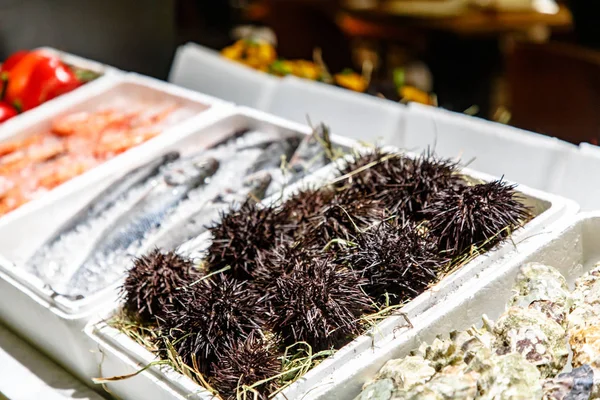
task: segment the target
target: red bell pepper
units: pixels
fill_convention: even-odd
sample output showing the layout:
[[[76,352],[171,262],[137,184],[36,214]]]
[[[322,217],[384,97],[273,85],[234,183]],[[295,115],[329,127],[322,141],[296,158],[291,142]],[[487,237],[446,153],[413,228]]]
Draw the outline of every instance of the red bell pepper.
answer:
[[[80,86],[81,82],[77,78],[73,72],[57,58],[53,57],[39,61],[32,72],[27,85],[21,97],[14,100],[20,107],[22,111],[26,111],[62,94],[69,92]]]
[[[9,104],[5,102],[0,102],[0,123],[4,122],[9,119],[17,115],[18,114],[15,108],[13,107]]]
[[[19,104],[22,102],[22,98],[28,85],[31,75],[36,66],[40,61],[55,58],[41,51],[33,51],[24,56],[8,73],[8,79],[9,79],[4,99],[7,102],[13,104]]]
[[[0,68],[0,74],[8,72],[14,68],[22,59],[30,53],[30,52],[25,50],[21,50],[14,53],[9,56],[2,64]]]

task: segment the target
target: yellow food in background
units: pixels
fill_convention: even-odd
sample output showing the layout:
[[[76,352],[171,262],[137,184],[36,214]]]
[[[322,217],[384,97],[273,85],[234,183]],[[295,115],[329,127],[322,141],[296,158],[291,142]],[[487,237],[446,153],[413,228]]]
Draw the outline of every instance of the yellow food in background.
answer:
[[[281,77],[291,75],[315,81],[327,81],[331,84],[330,79],[325,79],[328,74],[325,66],[308,60],[286,60],[277,58],[277,53],[273,45],[263,40],[247,39],[242,39],[221,50],[222,56],[229,59],[243,64],[257,70]],[[357,92],[365,93],[369,86],[369,80],[362,75],[349,69],[334,75],[334,83],[339,86]],[[396,81],[398,93],[403,102],[413,102],[430,105],[434,105],[433,97],[428,93],[411,86]]]
[[[414,102],[428,105],[432,105],[433,103],[431,96],[427,93],[416,88],[411,86],[403,86],[398,89],[399,95],[403,102]]]
[[[342,87],[358,92],[365,92],[368,87],[368,83],[366,79],[361,75],[357,73],[353,72],[343,72],[334,76],[335,83]]]
[[[243,39],[236,42],[232,45],[222,49],[221,54],[227,58],[244,64],[256,69],[267,71],[270,64],[276,61],[277,57],[275,48],[270,43]]]

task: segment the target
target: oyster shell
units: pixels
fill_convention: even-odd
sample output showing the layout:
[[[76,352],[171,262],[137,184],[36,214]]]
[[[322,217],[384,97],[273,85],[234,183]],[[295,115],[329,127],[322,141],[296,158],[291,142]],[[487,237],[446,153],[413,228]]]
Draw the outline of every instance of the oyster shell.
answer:
[[[391,398],[395,400],[406,399],[414,400],[427,399],[433,399],[448,400],[452,399],[463,400],[471,400],[476,398],[477,394],[477,374],[471,373],[466,373],[461,369],[457,371],[455,366],[450,366],[448,370],[442,371],[425,384],[418,386],[407,392],[399,391]]]
[[[561,371],[566,364],[569,352],[567,342],[566,332],[564,328],[541,312],[537,310],[529,308],[511,307],[499,318],[494,327],[494,332],[496,339],[493,346],[498,354],[520,353],[530,362],[538,368],[544,378],[554,376]]]
[[[393,379],[382,379],[380,380],[376,380],[369,383],[364,386],[362,392],[353,400],[390,400],[395,387]]]
[[[544,400],[586,400],[590,398],[592,391],[594,372],[589,365],[584,365],[566,373],[561,373],[555,378],[546,380],[543,385],[544,396],[543,397]]]
[[[587,364],[593,371],[593,387],[592,391],[594,399],[600,397],[600,325],[593,325],[577,330],[571,331],[570,343],[573,354],[572,363],[573,367],[581,367]]]
[[[503,355],[492,355],[489,361],[490,368],[483,372],[479,379],[479,394],[478,399],[485,400],[514,400],[518,399],[527,400],[542,399],[542,386],[540,380],[540,374],[539,370],[524,358],[521,354],[515,353]]]
[[[562,326],[566,326],[566,317],[572,306],[572,302],[571,295],[564,276],[556,269],[550,266],[538,263],[529,263],[522,266],[517,277],[513,295],[509,301],[508,306],[516,306],[526,308],[532,308],[542,312]]]
[[[589,304],[587,303],[580,303],[567,317],[567,325],[568,333],[572,336],[574,332],[590,326],[600,325],[600,303]]]
[[[424,359],[420,356],[407,356],[406,358],[391,360],[387,362],[376,376],[376,380],[387,379],[391,379],[394,383],[396,387],[403,389],[409,389],[415,386],[423,383],[429,380],[435,374],[436,370],[432,367],[430,362]]]
[[[582,303],[593,304],[600,303],[600,264],[597,264],[595,268],[578,278],[575,283],[575,289],[572,293],[572,297],[575,304],[579,307]]]

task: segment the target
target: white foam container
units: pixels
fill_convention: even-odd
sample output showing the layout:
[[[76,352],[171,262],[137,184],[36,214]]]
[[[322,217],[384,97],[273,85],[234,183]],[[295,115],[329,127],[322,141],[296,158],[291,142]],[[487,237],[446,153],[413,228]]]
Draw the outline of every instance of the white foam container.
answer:
[[[469,165],[474,169],[498,176],[503,175],[508,179],[542,190],[548,190],[565,163],[565,159],[576,146],[557,139],[504,125],[437,108],[411,103],[399,129],[400,134],[384,141],[388,144],[412,150],[430,147],[435,149],[436,153],[444,157],[459,158],[465,162],[473,160]]]
[[[522,229],[514,233],[511,240],[504,243],[493,250],[473,260],[412,301],[402,309],[412,320],[436,305],[444,302],[460,289],[465,289],[465,284],[480,274],[484,276],[489,275],[492,266],[518,256],[528,243],[544,241],[561,219],[573,217],[579,207],[572,201],[520,185],[518,189],[537,216]],[[403,325],[403,317],[388,317],[368,334],[359,337],[341,349],[309,372],[276,397],[280,399],[294,399],[318,397],[321,389],[330,386],[335,380],[334,376],[345,370],[347,366],[357,357],[370,352],[373,344],[379,346],[379,341],[393,335],[397,328]],[[108,383],[109,389],[124,399],[133,399],[151,395],[167,399],[211,398],[210,394],[188,378],[175,372],[171,368],[164,366],[152,366],[134,378]],[[125,335],[104,323],[92,324],[85,329],[97,344],[104,356],[102,367],[102,378],[133,373],[153,362],[157,357]],[[333,165],[320,170],[317,174],[288,189],[284,195],[289,195],[305,184],[313,185],[331,180],[335,169]],[[488,175],[465,169],[464,174],[470,177],[487,181],[495,179]],[[359,363],[352,368],[364,368]]]
[[[229,60],[221,56],[217,51],[192,43],[188,43],[178,47],[170,72],[168,81],[177,85],[204,93],[233,102],[239,105],[263,109],[271,93],[279,83],[280,79]]]
[[[90,90],[90,86],[102,86],[105,80],[110,80],[111,76],[122,74],[123,72],[113,67],[91,60],[81,57],[49,47],[41,47],[36,50],[42,50],[48,53],[56,55],[66,63],[78,67],[90,70],[103,75],[77,89],[46,102],[35,108],[24,113],[14,117],[0,125],[0,139],[5,135],[4,131],[12,131],[27,123],[28,118],[41,110],[52,109],[55,107],[60,107],[60,103],[72,96],[81,92]]]
[[[2,137],[0,141],[22,138],[48,128],[52,120],[61,115],[84,110],[89,110],[105,104],[113,96],[124,96],[128,98],[159,99],[174,100],[183,105],[183,120],[166,129],[158,136],[61,185],[10,213],[0,218],[0,319],[79,377],[88,378],[97,371],[97,362],[90,353],[91,349],[86,343],[82,330],[89,317],[103,307],[103,299],[115,293],[103,293],[96,298],[73,301],[57,296],[38,279],[13,264],[27,258],[53,231],[61,223],[124,172],[144,163],[173,147],[175,143],[182,142],[191,134],[232,113],[235,109],[232,105],[210,97],[153,79],[131,74],[107,78],[101,85],[91,86],[52,108],[47,108],[31,116],[24,127]],[[219,138],[205,137],[204,141],[208,145]]]
[[[313,123],[324,121],[329,125],[333,133],[353,139],[373,143],[394,135],[406,111],[406,106],[384,99],[319,82],[289,76],[282,79],[269,98],[264,110],[272,114],[301,123],[306,123],[309,118]]]
[[[398,331],[395,336],[390,335],[369,352],[365,352],[348,363],[336,374],[332,376],[327,389],[321,389],[320,393],[307,397],[333,400],[352,399],[360,393],[361,386],[375,375],[388,360],[405,356],[424,342],[430,343],[438,335],[447,336],[451,330],[463,330],[475,325],[481,326],[481,318],[483,314],[495,320],[504,312],[506,303],[511,296],[516,277],[521,265],[528,262],[540,262],[557,268],[565,277],[572,288],[576,278],[594,267],[600,259],[600,212],[581,214],[563,221],[552,234],[543,241],[532,242],[522,247],[519,256],[495,265],[488,273],[475,276],[468,283],[469,290],[465,290],[426,312],[417,319],[411,319],[415,329]]]
[[[600,209],[600,175],[596,172],[600,170],[600,149],[595,146],[589,148],[583,147],[573,149],[566,154],[562,167],[550,183],[547,190],[553,193],[571,198],[580,204],[582,211],[588,211]]]

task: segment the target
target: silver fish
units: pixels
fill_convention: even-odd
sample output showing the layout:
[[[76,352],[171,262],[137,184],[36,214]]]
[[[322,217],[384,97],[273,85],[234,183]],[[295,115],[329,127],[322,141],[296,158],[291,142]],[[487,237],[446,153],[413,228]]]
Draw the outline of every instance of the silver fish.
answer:
[[[179,158],[179,153],[175,152],[170,152],[139,167],[120,177],[94,197],[91,201],[61,225],[41,247],[50,245],[67,232],[71,231],[85,220],[96,217],[106,210],[118,201],[130,190],[134,187],[143,183],[159,173],[161,167]]]
[[[201,234],[207,231],[209,225],[217,221],[221,213],[227,209],[231,203],[241,203],[249,199],[253,201],[260,201],[271,181],[271,175],[265,172],[260,177],[256,177],[246,182],[243,190],[237,193],[221,194],[211,201],[203,205],[199,210],[195,211],[191,215],[180,220],[158,235],[150,244],[148,248],[156,247],[165,250],[174,250],[184,243]]]
[[[329,135],[329,128],[322,124],[314,130],[312,134],[305,136],[290,160],[289,164],[291,177],[288,183],[292,183],[328,164],[331,160],[335,158],[335,151]]]
[[[291,136],[284,139],[271,143],[257,159],[254,163],[248,170],[246,174],[249,175],[254,173],[260,171],[278,168],[280,167],[282,159],[289,160],[289,159],[298,147],[300,143],[300,138],[296,136]]]
[[[51,236],[27,261],[24,266],[25,269],[41,278],[49,285],[53,285],[70,275],[74,262],[76,263],[85,255],[86,247],[93,244],[93,239],[89,239],[92,226],[100,224],[101,226],[111,219],[117,217],[128,209],[124,204],[130,204],[139,194],[143,193],[144,186],[148,184],[151,179],[159,174],[162,167],[171,163],[179,157],[179,153],[170,152],[122,176],[99,193],[88,203],[61,225],[56,230]]]
[[[66,285],[62,294],[73,296],[81,296],[97,290],[99,285],[96,280],[101,273],[117,279],[121,272],[117,267],[122,258],[130,256],[129,249],[134,244],[139,245],[146,233],[159,227],[164,218],[186,197],[189,191],[204,184],[205,180],[216,172],[219,164],[217,160],[211,158],[206,160],[203,165],[194,165],[194,171],[179,169],[167,172],[162,181],[157,183],[146,195],[139,200],[131,210],[121,216],[105,231],[95,249],[80,266],[75,274]],[[104,276],[101,283],[107,283]]]

